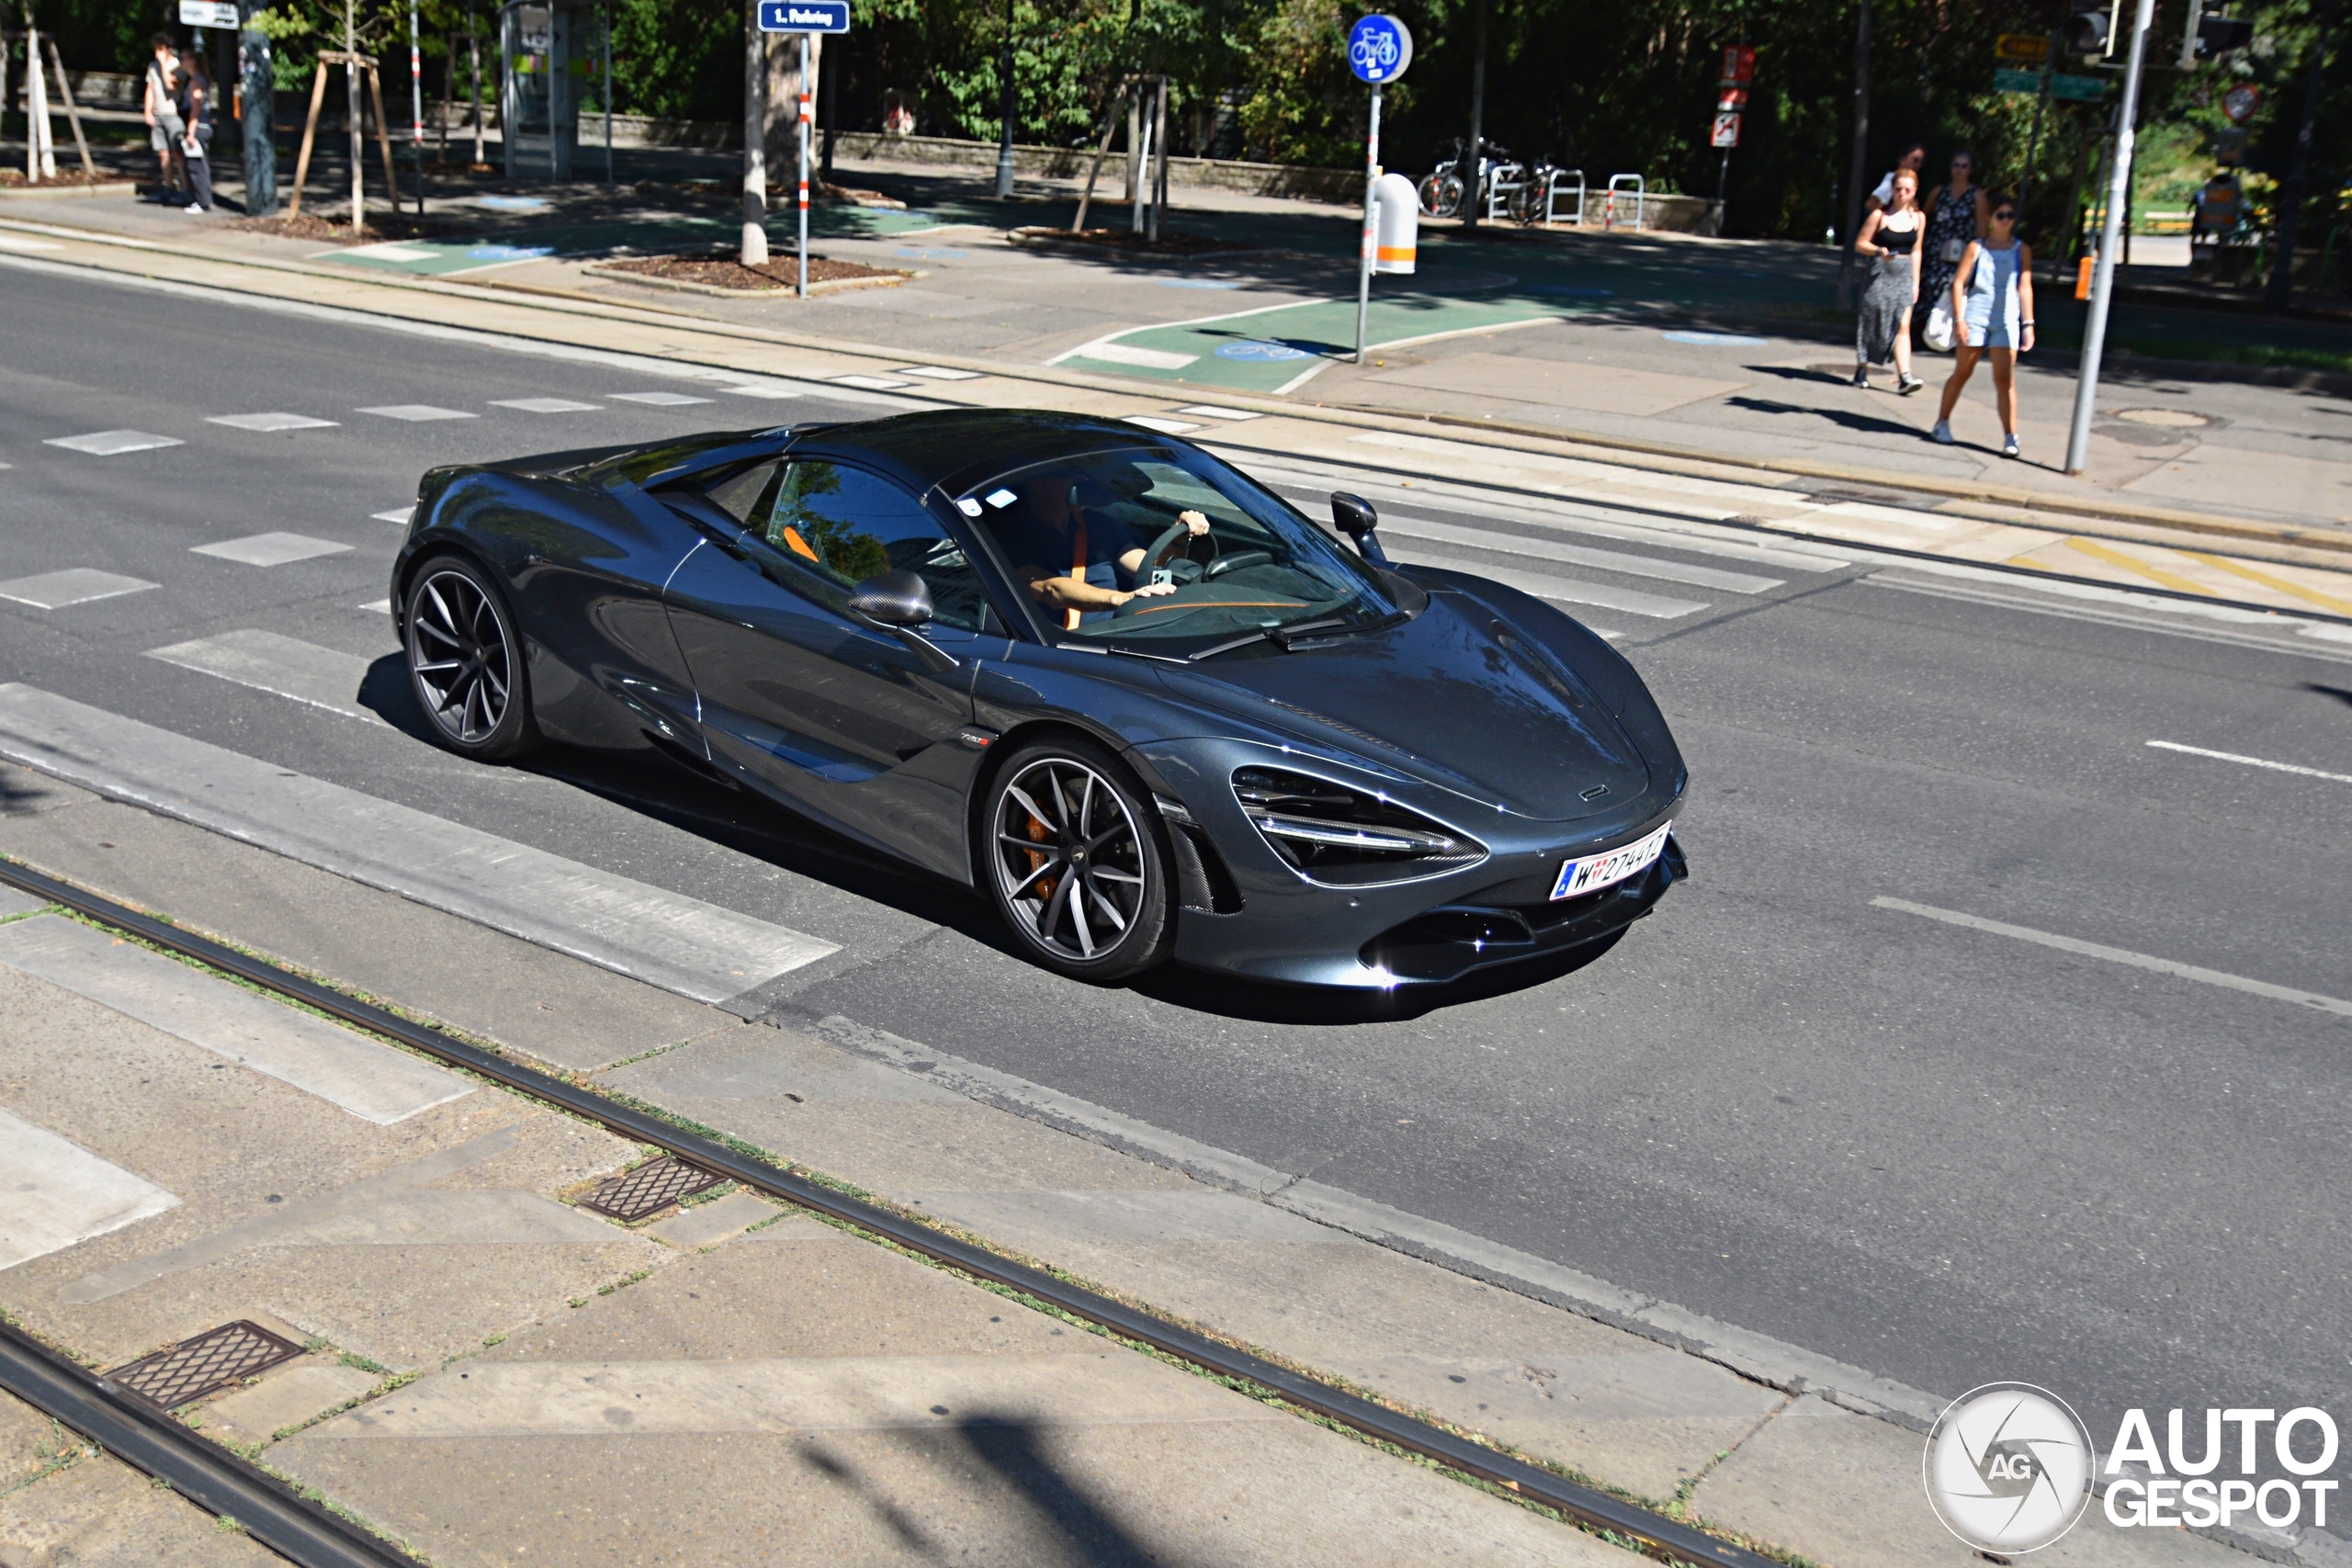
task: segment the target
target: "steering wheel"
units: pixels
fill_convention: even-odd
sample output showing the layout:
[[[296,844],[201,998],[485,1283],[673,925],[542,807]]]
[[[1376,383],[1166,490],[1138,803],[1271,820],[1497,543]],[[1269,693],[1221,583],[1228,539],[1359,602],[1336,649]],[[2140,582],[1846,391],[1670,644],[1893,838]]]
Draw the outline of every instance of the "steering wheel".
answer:
[[[1166,552],[1180,541],[1187,540],[1192,536],[1189,525],[1180,519],[1153,540],[1144,552],[1143,562],[1147,577]],[[1166,563],[1171,581],[1182,582],[1198,581],[1202,574],[1191,559],[1189,547],[1185,555]],[[1199,536],[1209,544],[1212,562],[1219,550],[1213,532]],[[1188,574],[1178,573],[1179,563],[1195,566],[1196,570]]]

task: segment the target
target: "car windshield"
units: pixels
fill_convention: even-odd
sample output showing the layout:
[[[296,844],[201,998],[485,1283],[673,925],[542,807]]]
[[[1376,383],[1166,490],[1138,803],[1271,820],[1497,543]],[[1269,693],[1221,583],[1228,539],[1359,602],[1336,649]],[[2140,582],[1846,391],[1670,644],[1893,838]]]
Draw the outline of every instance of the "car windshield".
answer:
[[[1375,571],[1279,498],[1198,449],[1169,445],[1093,453],[1014,469],[975,487],[956,501],[1051,634],[1065,641],[1176,657],[1193,655],[1254,634],[1314,624],[1335,631],[1376,623],[1395,614],[1394,602]]]

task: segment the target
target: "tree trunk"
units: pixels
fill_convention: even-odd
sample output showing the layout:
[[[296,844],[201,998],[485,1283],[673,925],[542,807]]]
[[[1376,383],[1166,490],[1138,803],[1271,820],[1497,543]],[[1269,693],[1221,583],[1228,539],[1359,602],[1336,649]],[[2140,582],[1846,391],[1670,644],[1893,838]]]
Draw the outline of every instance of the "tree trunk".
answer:
[[[2272,310],[2287,310],[2291,299],[2293,261],[2302,209],[2309,196],[2311,149],[2323,91],[2323,73],[2335,6],[2331,0],[2320,9],[2312,46],[2303,112],[2288,177],[2282,188],[2274,229],[2275,253],[2266,289],[2266,304]]]
[[[1840,254],[1836,301],[1840,310],[1853,304],[1853,270],[1857,259],[1852,246],[1860,228],[1868,167],[1868,144],[1871,86],[1871,0],[1860,0],[1855,52],[1854,136],[1845,200],[1844,224],[1839,235]]]
[[[346,87],[351,196],[351,227],[355,241],[364,231],[364,115],[356,28],[356,0],[344,0],[344,43]]]
[[[768,84],[767,37],[758,27],[758,0],[748,0],[744,88],[741,262],[746,267],[764,265],[770,257],[764,228],[766,175],[765,140],[768,124],[767,87]]]

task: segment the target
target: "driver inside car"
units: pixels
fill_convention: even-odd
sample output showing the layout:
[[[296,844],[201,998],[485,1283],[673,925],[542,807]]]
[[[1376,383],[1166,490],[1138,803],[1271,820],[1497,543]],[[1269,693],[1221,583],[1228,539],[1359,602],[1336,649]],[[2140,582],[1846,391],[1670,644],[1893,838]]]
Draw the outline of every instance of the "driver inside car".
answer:
[[[1039,603],[1064,615],[1065,629],[1076,629],[1083,618],[1106,613],[1134,599],[1164,595],[1175,592],[1173,581],[1141,581],[1147,571],[1144,545],[1136,543],[1132,529],[1113,513],[1117,496],[1098,479],[1052,478],[1031,489],[1023,525],[1011,531],[1008,553],[1022,561],[1013,577]],[[1193,539],[1209,534],[1211,525],[1204,513],[1188,509],[1177,516]]]

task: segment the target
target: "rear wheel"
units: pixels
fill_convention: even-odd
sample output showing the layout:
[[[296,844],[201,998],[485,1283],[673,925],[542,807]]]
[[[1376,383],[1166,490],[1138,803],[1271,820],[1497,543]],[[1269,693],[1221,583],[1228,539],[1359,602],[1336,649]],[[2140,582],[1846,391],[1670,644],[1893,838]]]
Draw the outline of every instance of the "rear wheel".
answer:
[[[411,582],[404,616],[406,658],[415,692],[437,739],[447,749],[481,761],[501,760],[527,750],[538,739],[530,716],[523,648],[502,595],[485,573],[462,557],[440,556],[424,563]]]
[[[1427,175],[1417,188],[1423,215],[1439,218],[1450,218],[1459,215],[1464,185],[1457,174],[1449,172]]]
[[[975,860],[1000,914],[1027,953],[1063,975],[1098,984],[1122,979],[1163,962],[1172,945],[1174,930],[1168,849],[1157,810],[1128,770],[1102,748],[1083,739],[1057,738],[1024,745],[1004,761],[989,788],[980,823],[983,839]]]

